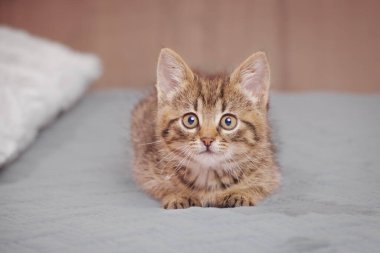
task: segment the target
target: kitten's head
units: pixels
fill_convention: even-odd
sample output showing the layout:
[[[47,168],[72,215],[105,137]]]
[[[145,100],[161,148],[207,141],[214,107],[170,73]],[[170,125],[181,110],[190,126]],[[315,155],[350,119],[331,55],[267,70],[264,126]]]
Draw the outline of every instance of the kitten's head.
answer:
[[[169,49],[162,49],[159,57],[157,71],[157,93],[158,99],[157,134],[164,144],[177,158],[192,159],[203,165],[211,166],[230,161],[238,156],[244,156],[254,149],[259,152],[266,148],[268,131],[267,118],[268,91],[270,86],[269,73],[269,68],[265,54],[261,52],[254,54],[247,59],[229,75],[213,77],[203,77],[193,72],[178,54]]]

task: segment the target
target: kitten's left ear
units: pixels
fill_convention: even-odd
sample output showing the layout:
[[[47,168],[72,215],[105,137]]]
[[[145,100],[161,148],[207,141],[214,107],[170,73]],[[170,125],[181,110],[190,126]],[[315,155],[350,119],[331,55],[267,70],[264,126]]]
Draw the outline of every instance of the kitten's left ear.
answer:
[[[270,84],[270,74],[269,65],[266,56],[264,52],[257,52],[248,58],[237,68],[234,71],[231,75],[231,81],[234,83],[239,83],[244,91],[246,91],[248,96],[254,103],[258,103],[262,106],[267,106],[268,100],[268,96]]]

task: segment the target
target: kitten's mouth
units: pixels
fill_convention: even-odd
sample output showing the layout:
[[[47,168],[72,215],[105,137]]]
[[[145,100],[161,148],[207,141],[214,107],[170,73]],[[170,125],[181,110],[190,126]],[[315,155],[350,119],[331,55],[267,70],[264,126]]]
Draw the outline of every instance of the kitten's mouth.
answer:
[[[214,152],[209,149],[206,150],[199,153],[200,154],[210,154],[211,155],[216,153]]]

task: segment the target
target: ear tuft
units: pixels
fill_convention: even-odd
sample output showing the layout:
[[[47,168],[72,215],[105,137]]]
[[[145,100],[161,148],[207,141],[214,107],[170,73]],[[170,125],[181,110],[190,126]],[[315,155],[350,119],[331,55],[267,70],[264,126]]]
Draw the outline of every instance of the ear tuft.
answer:
[[[192,72],[181,57],[177,53],[167,47],[161,50],[158,61],[157,70],[157,88],[159,97],[166,98],[174,93],[180,89],[185,80],[192,77]]]
[[[266,56],[264,52],[257,52],[246,59],[239,67],[235,69],[231,76],[231,80],[236,83],[239,83],[242,89],[246,91],[251,100],[264,106],[266,106],[268,101],[268,96],[270,84],[270,74],[269,65]]]

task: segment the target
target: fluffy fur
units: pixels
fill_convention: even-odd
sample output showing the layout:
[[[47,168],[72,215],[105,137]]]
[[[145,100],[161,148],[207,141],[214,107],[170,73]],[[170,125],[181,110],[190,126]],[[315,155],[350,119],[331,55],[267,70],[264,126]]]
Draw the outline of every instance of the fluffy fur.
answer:
[[[265,54],[261,52],[254,54],[245,61],[230,75],[206,77],[194,73],[177,53],[169,49],[162,49],[158,60],[156,92],[143,99],[133,110],[132,137],[135,154],[134,161],[134,173],[135,179],[142,189],[160,201],[164,208],[186,208],[191,206],[214,207],[233,207],[254,205],[278,188],[280,176],[270,136],[270,129],[267,117],[268,105],[268,95],[270,83],[269,68]],[[223,129],[221,122],[225,114],[236,119],[236,128],[229,130]],[[184,119],[190,112],[197,117],[197,126],[191,129],[187,128]]]

